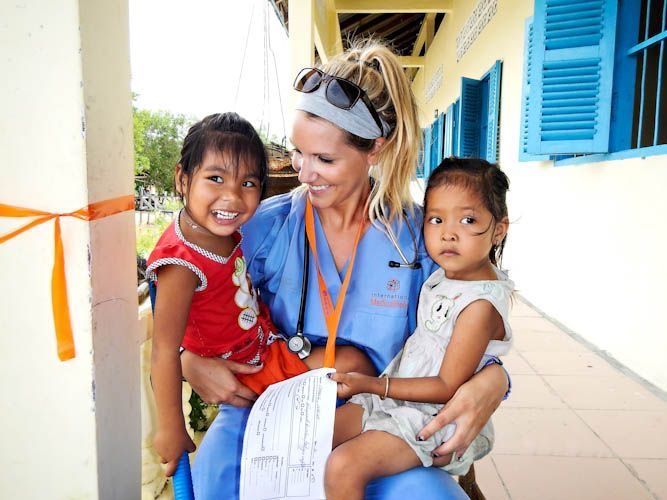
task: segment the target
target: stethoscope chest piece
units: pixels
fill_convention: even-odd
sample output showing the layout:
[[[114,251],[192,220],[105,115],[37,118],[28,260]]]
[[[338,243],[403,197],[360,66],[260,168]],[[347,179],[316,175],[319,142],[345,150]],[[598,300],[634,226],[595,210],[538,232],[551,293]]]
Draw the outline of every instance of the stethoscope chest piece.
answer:
[[[293,353],[298,355],[300,359],[303,359],[310,355],[312,347],[310,340],[304,336],[300,332],[288,338],[287,342],[287,346],[289,350]]]

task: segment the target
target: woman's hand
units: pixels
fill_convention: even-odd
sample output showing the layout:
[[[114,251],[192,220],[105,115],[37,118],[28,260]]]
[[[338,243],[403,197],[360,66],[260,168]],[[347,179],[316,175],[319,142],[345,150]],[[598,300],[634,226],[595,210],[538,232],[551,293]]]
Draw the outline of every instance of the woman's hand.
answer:
[[[347,399],[359,393],[378,393],[376,392],[378,385],[378,378],[354,372],[348,373],[341,373],[335,372],[330,374],[331,379],[338,383],[337,392],[338,398]]]
[[[204,402],[211,404],[217,404],[224,403],[239,407],[248,407],[257,399],[257,395],[251,390],[237,380],[235,374],[252,374],[261,370],[262,366],[252,366],[218,358],[201,357],[186,350],[181,354],[181,363],[183,375]]]
[[[174,425],[172,428],[165,429],[159,428],[154,437],[154,448],[166,466],[165,473],[168,478],[175,473],[178,462],[184,451],[191,453],[195,451],[196,447],[183,426]]]
[[[449,423],[456,423],[456,430],[453,436],[443,444],[434,450],[434,466],[445,466],[450,461],[443,458],[454,452],[460,458],[500,404],[508,387],[508,380],[504,369],[496,364],[488,366],[480,371],[458,389],[454,395],[438,414],[418,434],[426,439]]]

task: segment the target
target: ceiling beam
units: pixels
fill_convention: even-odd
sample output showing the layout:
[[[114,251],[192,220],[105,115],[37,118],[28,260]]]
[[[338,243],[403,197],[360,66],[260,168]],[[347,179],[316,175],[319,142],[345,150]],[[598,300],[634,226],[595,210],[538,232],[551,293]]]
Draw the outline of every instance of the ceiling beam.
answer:
[[[327,0],[323,1],[318,1],[313,3],[314,42],[322,62],[325,63],[335,55],[343,52],[342,38],[334,0]]]
[[[376,35],[381,38],[385,38],[389,35],[400,30],[402,30],[408,26],[415,24],[419,21],[418,15],[409,15],[407,16],[396,17],[390,20],[390,22],[383,26],[382,25],[382,29],[375,28],[367,30],[367,31]]]
[[[402,31],[401,34],[391,38],[391,43],[397,46],[402,46],[416,37],[418,33],[418,28],[414,28],[408,29]],[[411,52],[410,51],[410,46],[405,47],[407,53]]]
[[[453,10],[453,0],[335,0],[335,8],[338,13],[439,13],[451,13]]]
[[[424,68],[424,62],[425,58],[416,56],[400,56],[399,61],[403,67],[410,68]]]
[[[413,56],[418,56],[423,46],[425,45],[425,53],[431,45],[434,36],[435,26],[435,21],[436,13],[430,13],[425,16],[419,33],[414,45],[412,53]]]
[[[341,31],[346,31],[359,29],[361,31],[365,30],[364,26],[377,22],[377,19],[383,14],[374,14],[370,15],[364,14],[353,14],[348,18],[344,21],[341,21],[340,24]]]

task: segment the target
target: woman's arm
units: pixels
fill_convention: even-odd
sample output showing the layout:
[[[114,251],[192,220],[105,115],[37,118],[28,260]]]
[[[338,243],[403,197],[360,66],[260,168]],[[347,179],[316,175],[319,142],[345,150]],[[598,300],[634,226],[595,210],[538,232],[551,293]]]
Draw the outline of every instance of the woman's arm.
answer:
[[[440,459],[436,457],[446,457],[455,451],[457,456],[462,456],[466,450],[501,403],[509,388],[509,380],[506,372],[499,364],[491,364],[480,371],[458,389],[452,398],[436,416],[420,431],[420,435],[426,439],[450,423],[456,423],[456,431],[450,439],[434,450],[434,465],[443,466],[449,464],[449,459]]]
[[[180,359],[183,375],[200,397],[208,404],[228,404],[238,407],[250,407],[257,397],[253,391],[238,381],[235,374],[249,374],[258,372],[262,369],[261,365],[253,366],[223,359],[202,357],[186,350],[182,354]]]

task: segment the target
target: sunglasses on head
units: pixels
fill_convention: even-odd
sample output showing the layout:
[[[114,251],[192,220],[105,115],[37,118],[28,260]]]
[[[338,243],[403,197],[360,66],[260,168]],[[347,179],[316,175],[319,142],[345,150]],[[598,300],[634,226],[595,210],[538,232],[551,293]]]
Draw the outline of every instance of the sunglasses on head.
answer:
[[[384,129],[379,116],[372,103],[363,89],[354,83],[344,78],[327,74],[316,68],[304,68],[299,72],[293,86],[295,90],[305,93],[311,93],[317,90],[322,84],[326,84],[325,93],[325,98],[331,104],[341,109],[350,110],[361,99],[370,113],[378,127],[383,137],[385,136]]]

